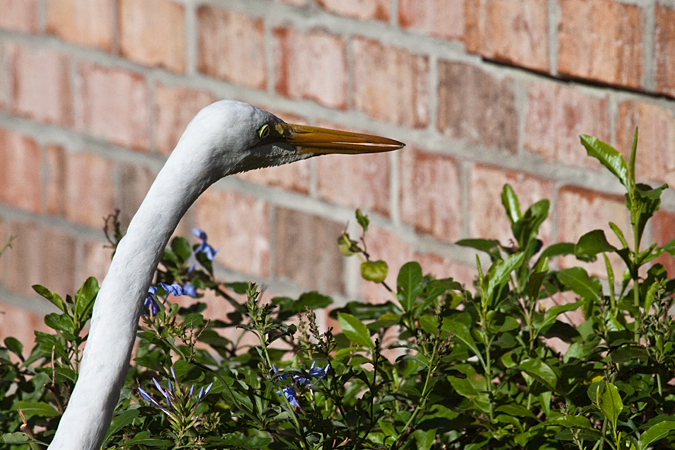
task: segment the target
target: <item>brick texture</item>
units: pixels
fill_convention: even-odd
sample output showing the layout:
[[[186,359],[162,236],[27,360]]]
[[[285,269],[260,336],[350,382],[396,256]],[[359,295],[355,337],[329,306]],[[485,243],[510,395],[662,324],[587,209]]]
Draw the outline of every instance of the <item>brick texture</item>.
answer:
[[[651,223],[653,239],[652,241],[660,245],[664,245],[674,239],[675,239],[675,213],[662,210],[658,210],[653,217]],[[669,254],[665,253],[657,259],[656,262],[662,264],[666,269],[670,277],[675,276],[675,258]]]
[[[341,109],[345,109],[347,105],[347,66],[345,46],[343,40],[339,37],[320,30],[314,30],[306,33],[302,33],[288,28],[278,28],[274,30],[276,91],[291,98],[312,100],[329,107]]]
[[[342,254],[337,250],[337,239],[344,230],[344,224],[336,223],[320,217],[280,207],[276,212],[275,227],[275,238],[276,248],[275,259],[276,275],[293,281],[305,289],[317,290],[328,295],[344,293],[344,262]]]
[[[121,0],[119,6],[120,53],[130,59],[146,65],[163,67],[175,72],[183,72],[185,68],[185,57],[186,53],[185,34],[184,7],[180,4],[166,0]]]
[[[553,195],[553,183],[514,171],[506,171],[496,167],[477,165],[472,168],[470,175],[470,186],[469,237],[476,238],[496,239],[505,245],[509,245],[513,238],[509,220],[502,204],[501,197],[503,186],[507,183],[513,188],[519,199],[522,214],[533,204],[542,199],[551,199]],[[552,243],[552,221],[550,212],[549,217],[540,228],[539,238],[547,245]]]
[[[640,6],[608,0],[559,0],[560,11],[558,28],[559,32],[558,71],[562,74],[610,84],[636,88],[640,86],[643,71],[642,64],[642,13]]]
[[[41,157],[39,145],[30,138],[8,130],[0,129],[0,180],[0,202],[13,207],[36,213],[40,211],[41,205]],[[4,247],[4,242],[0,241],[0,248]]]
[[[584,134],[592,135],[605,142],[609,142],[610,118],[608,97],[597,97],[588,95],[577,89],[547,82],[537,82],[528,87],[528,104],[526,116],[524,145],[525,149],[542,157],[545,161],[592,168],[599,170],[601,165],[595,160],[588,157],[584,148],[580,143],[579,135]]]
[[[655,6],[655,11],[654,15],[655,21],[654,46],[655,71],[656,91],[675,97],[675,7],[670,7],[657,3]]]
[[[428,57],[414,54],[393,46],[385,46],[377,41],[363,38],[355,38],[352,43],[352,57],[354,62],[353,75],[353,99],[354,107],[377,119],[415,128],[425,127],[429,120],[429,87],[428,82],[429,64]]]
[[[112,254],[112,249],[107,247],[106,248],[107,243],[96,241],[89,241],[84,244],[84,262],[82,272],[77,283],[82,284],[88,277],[92,276],[96,278],[100,284],[102,282],[106,275],[111,262]]]
[[[120,166],[117,171],[118,177],[117,184],[119,187],[119,197],[116,202],[116,206],[120,209],[120,220],[124,227],[128,224],[143,200],[156,176],[156,173],[145,167],[137,165],[125,164]],[[113,213],[112,209],[109,213]]]
[[[269,206],[265,201],[230,191],[225,192],[212,190],[202,195],[196,204],[196,214],[195,225],[208,233],[210,245],[220,249],[216,257],[217,262],[233,270],[257,276],[269,276],[271,272],[271,252]]]
[[[461,196],[462,189],[459,170],[454,159],[445,156],[407,148],[400,153],[401,189],[400,195],[401,217],[404,222],[413,226],[419,233],[428,234],[445,242],[454,242],[460,238],[462,221]]]
[[[65,55],[50,49],[17,44],[6,45],[7,57],[11,71],[9,79],[12,112],[42,122],[65,126],[71,126],[73,122],[73,107],[71,87],[68,75],[69,67],[69,58]]]
[[[445,61],[439,61],[438,116],[438,129],[446,135],[458,139],[464,139],[470,142],[488,147],[495,147],[515,153],[518,145],[518,119],[511,79],[498,79],[476,67],[468,64]]]
[[[114,29],[114,0],[46,0],[46,31],[51,34],[74,44],[89,47],[96,47],[109,52],[112,48]]]
[[[402,0],[399,2],[398,19],[399,25],[404,28],[421,31],[435,37],[450,39],[461,39],[464,35],[465,21],[464,0]]]
[[[0,11],[3,11],[0,15],[0,29],[4,29],[29,33],[35,33],[37,30],[37,0],[0,0]]]
[[[47,328],[43,321],[43,316],[39,314],[18,306],[0,301],[0,342],[4,341],[4,339],[11,336],[19,340],[24,345],[23,352],[23,357],[28,357],[34,342],[34,331],[37,330],[45,332]]]
[[[466,2],[466,22],[465,39],[467,51],[478,54],[487,58],[539,71],[549,71],[548,36],[547,0],[477,0]]]
[[[388,0],[317,0],[317,3],[323,8],[330,12],[355,18],[361,20],[366,20],[373,19],[388,22],[390,14],[390,6],[391,2]]]
[[[243,14],[209,6],[200,6],[197,13],[198,29],[198,67],[199,71],[209,76],[253,88],[264,88],[266,83],[266,71],[263,36],[263,24],[261,20],[255,19]]]
[[[75,123],[78,129],[99,138],[106,139],[113,143],[139,150],[147,150],[149,143],[149,120],[148,87],[145,80],[141,75],[122,69],[107,68],[87,63],[81,63],[78,68],[79,80],[81,84],[78,109],[80,114]]]
[[[204,107],[215,101],[215,97],[211,93],[182,86],[170,86],[157,84],[154,97],[155,102],[154,109],[154,135],[156,151],[166,155],[171,153],[188,124],[197,113]]]
[[[376,212],[385,216],[389,215],[389,201],[390,197],[389,180],[390,174],[389,155],[380,153],[345,157],[341,155],[333,155],[321,156],[318,160],[318,190],[320,198],[329,202]]]
[[[623,154],[625,159],[629,161],[636,127],[639,127],[636,168],[636,176],[640,181],[654,180],[668,183],[672,186],[675,181],[675,116],[672,111],[645,101],[629,100],[619,104],[617,129],[616,134],[617,149]]]
[[[422,268],[424,274],[432,274],[434,278],[439,279],[451,277],[456,281],[460,283],[467,289],[472,289],[474,280],[477,275],[477,270],[476,266],[453,261],[443,256],[432,253],[415,253],[414,260],[419,262]]]
[[[271,167],[242,173],[236,175],[238,178],[258,184],[281,187],[287,190],[307,194],[310,192],[312,165],[314,161],[308,160],[304,160],[292,164],[275,167]]]
[[[8,269],[7,288],[14,293],[27,296],[36,296],[31,286],[35,284],[40,284],[63,296],[74,292],[75,250],[75,240],[63,232],[44,228],[34,223],[28,222],[13,222],[10,227],[10,234],[16,237],[12,245],[12,250],[7,256]]]

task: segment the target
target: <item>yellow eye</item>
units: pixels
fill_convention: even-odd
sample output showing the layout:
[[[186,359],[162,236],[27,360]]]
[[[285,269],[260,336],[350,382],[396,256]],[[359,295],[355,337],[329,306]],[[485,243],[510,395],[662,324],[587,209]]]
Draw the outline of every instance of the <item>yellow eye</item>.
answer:
[[[270,128],[268,124],[264,124],[258,131],[258,134],[260,139],[264,139],[268,137],[270,134]]]

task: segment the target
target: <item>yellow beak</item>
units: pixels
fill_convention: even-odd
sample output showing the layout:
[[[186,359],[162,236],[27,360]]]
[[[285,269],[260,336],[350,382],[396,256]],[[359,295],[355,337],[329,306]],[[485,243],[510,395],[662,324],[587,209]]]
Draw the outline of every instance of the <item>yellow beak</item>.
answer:
[[[285,123],[281,123],[275,126],[277,130],[282,136],[285,141],[295,146],[299,153],[326,154],[354,154],[383,152],[401,149],[405,144],[398,141],[378,136],[316,127]]]

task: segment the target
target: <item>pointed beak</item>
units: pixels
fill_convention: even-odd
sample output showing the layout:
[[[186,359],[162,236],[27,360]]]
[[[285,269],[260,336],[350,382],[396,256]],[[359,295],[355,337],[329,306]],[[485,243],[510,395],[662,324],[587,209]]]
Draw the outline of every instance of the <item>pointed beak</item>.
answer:
[[[285,123],[279,123],[276,127],[283,140],[296,147],[298,153],[304,154],[308,153],[315,154],[352,154],[385,152],[400,149],[406,145],[398,141],[378,136],[316,127]]]

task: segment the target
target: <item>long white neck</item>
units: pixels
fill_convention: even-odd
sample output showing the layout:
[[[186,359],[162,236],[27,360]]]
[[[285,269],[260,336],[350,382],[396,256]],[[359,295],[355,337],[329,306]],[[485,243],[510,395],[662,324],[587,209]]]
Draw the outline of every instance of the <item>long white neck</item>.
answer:
[[[205,167],[195,167],[189,149],[179,148],[187,144],[183,141],[176,149],[158,175],[149,192],[130,224],[127,233],[118,246],[107,276],[104,280],[94,306],[90,330],[82,361],[78,380],[49,450],[96,450],[100,448],[125,379],[144,299],[168,240],[188,208],[207,187],[219,177],[207,176]]]

